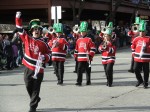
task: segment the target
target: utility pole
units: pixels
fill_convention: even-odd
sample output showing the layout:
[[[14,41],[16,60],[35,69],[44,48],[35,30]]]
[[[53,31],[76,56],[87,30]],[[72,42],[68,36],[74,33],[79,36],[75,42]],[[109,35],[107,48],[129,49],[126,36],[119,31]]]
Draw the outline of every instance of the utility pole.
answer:
[[[51,20],[51,12],[52,0],[48,0],[48,23],[50,27],[52,25]]]

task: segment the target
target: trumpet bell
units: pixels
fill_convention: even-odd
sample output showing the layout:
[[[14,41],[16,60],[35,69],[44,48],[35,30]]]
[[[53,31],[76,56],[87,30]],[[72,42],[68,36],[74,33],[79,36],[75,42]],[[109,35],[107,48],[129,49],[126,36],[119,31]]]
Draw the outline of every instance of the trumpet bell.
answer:
[[[54,33],[55,32],[54,28],[50,26],[48,29],[50,33]]]
[[[102,27],[101,30],[102,33],[105,33],[106,29],[106,27]]]
[[[48,30],[45,26],[44,28],[42,27],[43,28],[42,31],[44,33],[54,33],[55,32],[53,28],[54,27],[49,27]]]
[[[139,26],[132,26],[132,31],[134,32],[138,32],[139,28]]]
[[[75,33],[79,33],[79,26],[77,25],[76,24],[73,28],[73,32]]]

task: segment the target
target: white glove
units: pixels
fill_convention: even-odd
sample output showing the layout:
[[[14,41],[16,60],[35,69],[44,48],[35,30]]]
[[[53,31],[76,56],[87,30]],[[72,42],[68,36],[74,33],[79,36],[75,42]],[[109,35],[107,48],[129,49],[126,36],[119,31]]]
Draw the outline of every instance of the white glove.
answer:
[[[42,31],[43,33],[47,33],[48,31],[46,27],[44,27]]]
[[[44,55],[40,55],[40,58],[43,62],[45,60],[45,56]]]
[[[17,12],[16,13],[16,18],[20,18],[21,16],[21,12],[19,11]]]

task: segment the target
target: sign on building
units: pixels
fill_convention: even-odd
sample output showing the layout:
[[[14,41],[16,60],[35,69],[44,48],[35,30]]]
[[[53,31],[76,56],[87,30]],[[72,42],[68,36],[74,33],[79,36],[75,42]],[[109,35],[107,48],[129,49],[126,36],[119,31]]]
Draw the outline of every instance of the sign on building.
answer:
[[[99,31],[100,31],[100,22],[97,20],[93,21],[92,22],[92,28],[94,29],[96,26],[96,30]]]
[[[11,33],[15,30],[16,26],[11,24],[0,24],[0,33]]]
[[[62,13],[61,9],[62,11],[61,6],[52,6],[51,9],[51,19],[54,19],[54,23],[58,23],[58,20],[62,18]]]

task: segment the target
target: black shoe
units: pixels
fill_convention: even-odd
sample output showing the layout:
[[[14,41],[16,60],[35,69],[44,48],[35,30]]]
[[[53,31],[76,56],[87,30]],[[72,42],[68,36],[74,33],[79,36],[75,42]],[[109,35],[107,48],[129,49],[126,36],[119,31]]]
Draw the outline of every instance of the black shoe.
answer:
[[[138,81],[136,85],[136,87],[140,86],[143,82],[142,81],[140,82]]]
[[[147,89],[148,87],[148,83],[144,83],[144,89]]]
[[[81,83],[77,83],[74,85],[81,86],[83,85]]]
[[[91,85],[91,82],[87,82],[86,85]]]
[[[77,73],[77,71],[73,71],[73,73]]]
[[[129,68],[128,72],[133,73],[134,73],[134,70],[130,69]]]
[[[36,108],[30,108],[29,112],[36,112]]]
[[[41,100],[40,96],[38,99],[38,102],[42,101]]]
[[[112,84],[108,84],[108,87],[112,87]]]
[[[62,82],[58,82],[57,85],[62,85],[64,83]]]
[[[108,86],[108,83],[106,83],[106,86]]]

